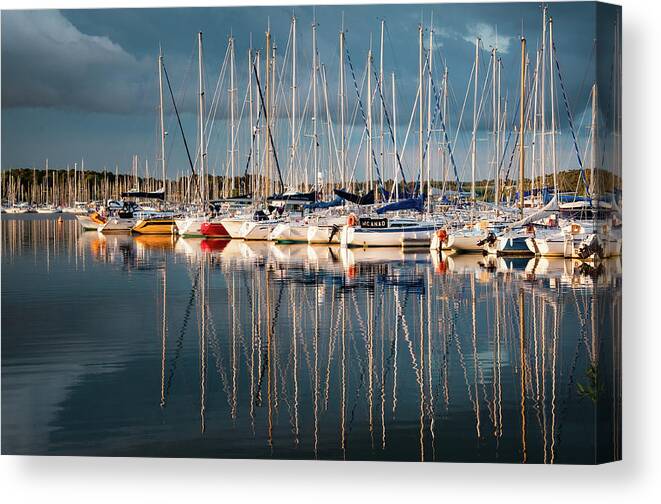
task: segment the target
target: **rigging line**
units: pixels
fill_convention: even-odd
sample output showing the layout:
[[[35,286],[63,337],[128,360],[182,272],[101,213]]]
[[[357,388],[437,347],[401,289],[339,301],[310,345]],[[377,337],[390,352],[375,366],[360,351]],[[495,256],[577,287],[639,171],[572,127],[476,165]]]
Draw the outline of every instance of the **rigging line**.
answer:
[[[284,193],[284,184],[279,164],[275,145],[273,139],[271,129],[268,118],[268,112],[267,112],[262,91],[258,73],[254,60],[253,63],[253,72],[255,77],[260,99],[260,101],[263,110],[270,142],[273,152],[274,159],[278,173],[281,190]],[[268,152],[265,154],[268,155]]]
[[[349,66],[357,97],[357,99],[364,125],[366,130],[368,130],[368,125],[357,84],[354,68],[353,64],[350,57],[349,49],[347,43],[345,50],[345,52]],[[378,183],[380,187],[381,191],[383,191],[384,187],[377,159],[374,150],[373,145],[371,148],[371,154],[375,168],[377,173]],[[369,135],[369,130],[367,134]]]
[[[572,116],[567,97],[563,79],[556,50],[555,42],[553,42],[552,49],[555,63],[560,83],[562,96],[567,114],[574,147],[580,169],[581,179],[587,192],[589,191],[584,168],[580,154]]]
[[[428,72],[429,74],[435,101],[434,119],[433,124],[436,124],[436,117],[440,118],[442,130],[443,130],[444,140],[449,154],[458,188],[460,183],[457,168],[454,157],[454,153],[447,132],[447,130],[440,103],[440,93],[437,89],[432,74],[431,70],[428,66]],[[425,149],[423,155],[423,160],[425,158],[431,135],[431,129],[428,133],[428,137],[425,145]]]
[[[377,73],[376,69],[373,71],[377,85],[377,88],[379,95],[383,108],[384,114],[388,128],[391,139],[394,142],[395,141],[393,128],[391,123],[387,105],[383,95],[382,88],[382,84]],[[395,145],[395,154],[404,185],[404,186],[408,185],[406,179],[402,164],[400,153]]]
[[[163,69],[169,91],[179,127],[181,133],[192,174],[196,190],[201,199],[200,190],[190,152],[183,128],[178,110],[175,99],[173,94],[169,77],[164,62],[162,62]]]

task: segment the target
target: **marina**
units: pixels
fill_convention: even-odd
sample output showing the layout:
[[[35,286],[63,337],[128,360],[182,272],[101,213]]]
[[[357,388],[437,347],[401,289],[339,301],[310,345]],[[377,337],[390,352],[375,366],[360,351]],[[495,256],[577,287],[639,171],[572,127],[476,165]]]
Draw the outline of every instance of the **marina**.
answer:
[[[619,8],[604,5],[597,24],[589,7],[543,4],[500,5],[488,15],[478,6],[433,7],[413,15],[400,6],[338,7],[252,8],[198,10],[184,31],[141,33],[139,57],[104,35],[80,39],[126,55],[134,78],[121,105],[105,97],[94,142],[80,145],[82,134],[26,155],[5,141],[1,182],[2,450],[9,454],[111,456],[595,464],[621,459],[622,250],[621,33]],[[50,13],[58,22],[79,30],[62,12]],[[179,25],[170,8],[153,12]]]

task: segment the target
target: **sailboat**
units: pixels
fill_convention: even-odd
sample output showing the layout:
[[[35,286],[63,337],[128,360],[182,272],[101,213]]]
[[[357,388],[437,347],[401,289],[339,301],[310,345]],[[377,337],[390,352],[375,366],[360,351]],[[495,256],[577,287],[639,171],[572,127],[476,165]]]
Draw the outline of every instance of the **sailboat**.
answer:
[[[156,235],[161,234],[171,235],[176,233],[177,227],[172,212],[158,212],[144,215],[137,220],[131,231],[138,234]],[[166,196],[165,192],[166,188],[166,183],[165,134],[163,99],[163,58],[162,51],[159,51],[158,61],[159,89],[159,117],[161,138],[160,139],[160,155],[163,186],[161,190],[150,193],[135,193],[134,197],[144,197],[164,201]],[[200,49],[200,61],[199,66],[201,75],[201,46],[202,34],[198,33],[198,38]]]

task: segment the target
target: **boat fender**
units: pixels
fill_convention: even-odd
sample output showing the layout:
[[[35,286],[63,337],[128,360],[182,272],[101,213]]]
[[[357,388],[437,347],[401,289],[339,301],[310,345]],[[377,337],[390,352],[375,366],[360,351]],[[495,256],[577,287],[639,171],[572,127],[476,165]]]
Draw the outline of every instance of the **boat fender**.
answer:
[[[438,237],[440,242],[443,244],[447,242],[448,235],[446,230],[444,229],[438,229],[436,232],[437,237]]]

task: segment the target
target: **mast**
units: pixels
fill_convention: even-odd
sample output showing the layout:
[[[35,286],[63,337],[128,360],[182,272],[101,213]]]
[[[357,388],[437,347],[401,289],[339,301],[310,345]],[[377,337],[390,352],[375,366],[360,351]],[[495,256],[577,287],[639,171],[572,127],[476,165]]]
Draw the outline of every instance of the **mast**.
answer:
[[[343,24],[339,36],[339,41],[340,63],[339,67],[340,77],[340,88],[339,92],[340,104],[340,116],[341,138],[341,167],[342,187],[346,189],[346,160],[345,119],[345,73],[344,50],[345,37]]]
[[[162,50],[159,46],[158,66],[159,88],[159,114],[160,136],[160,149],[161,173],[163,184],[163,189],[165,193],[166,170],[165,149],[165,138],[164,113],[163,82],[163,57]]]
[[[312,33],[313,41],[312,39],[313,57],[312,61],[313,67],[312,69],[313,73],[312,79],[313,121],[313,165],[314,170],[312,182],[316,182],[318,175],[319,168],[318,161],[318,141],[317,124],[318,120],[317,101],[317,68],[318,64],[317,57],[317,31],[316,17],[314,18],[312,28]],[[309,186],[305,189],[309,191]]]
[[[498,99],[497,92],[497,50],[494,46],[492,50],[492,104],[493,132],[492,130],[494,146],[494,182],[495,189],[494,198],[494,202],[496,206],[496,212],[498,212],[498,190],[497,192],[498,177],[497,173],[498,169],[498,138],[497,133],[499,126],[499,120],[497,112],[497,103]]]
[[[271,88],[270,83],[271,59],[271,43],[270,22],[266,34],[265,65],[265,87],[266,103],[265,107],[266,111],[266,129],[267,133],[265,136],[265,169],[264,192],[265,202],[269,195],[270,189],[270,141],[268,133],[271,119],[270,108],[271,104],[270,95]]]
[[[393,72],[391,73],[392,89],[392,97],[393,119],[393,123],[396,127],[393,127],[393,152],[395,156],[395,166],[397,163],[396,157],[397,155],[397,131],[396,122],[397,118],[396,113],[396,96],[395,73]],[[395,175],[395,181],[394,185],[395,199],[398,200],[399,198],[398,185],[398,178],[399,172],[395,167],[394,171]]]
[[[235,54],[234,39],[231,35],[229,40],[230,48],[230,133],[230,166],[231,170],[230,195],[232,194],[235,187],[236,164],[235,159],[236,131],[235,122],[236,95],[235,82]]]
[[[443,113],[443,138],[447,137],[446,136],[447,128],[448,124],[447,109],[448,83],[448,70],[447,65],[444,66],[443,85],[443,103],[442,107]],[[447,162],[447,157],[446,153],[447,145],[445,145],[441,152],[442,158],[443,187],[443,191],[445,191],[445,186],[447,178],[447,171],[448,167]],[[456,188],[459,190],[459,187]]]
[[[591,158],[590,191],[590,195],[591,199],[595,199],[596,195],[596,178],[595,180],[597,157],[597,141],[598,137],[597,124],[597,83],[595,82],[592,88],[592,100],[591,135],[592,139],[591,146]]]
[[[199,120],[199,138],[200,180],[200,193],[202,203],[206,203],[207,197],[206,169],[205,164],[206,159],[204,125],[205,117],[205,95],[203,69],[203,57],[202,32],[198,32],[198,68],[199,90],[199,108],[198,112]]]
[[[554,188],[554,192],[557,196],[559,189],[558,185],[557,172],[556,147],[556,135],[555,112],[555,73],[553,70],[553,54],[554,50],[553,35],[553,20],[551,16],[549,19],[549,46],[548,50],[550,71],[551,75],[550,88],[551,114],[551,138],[553,178]]]
[[[249,150],[251,158],[250,159],[250,164],[254,165],[254,159],[255,155],[254,148],[255,144],[254,140],[255,128],[254,119],[253,94],[252,71],[252,61],[253,57],[252,52],[252,39],[251,42],[251,46],[248,51],[248,86],[249,118],[251,141],[250,149]],[[250,190],[248,187],[248,180],[245,181],[244,194],[246,194],[249,189],[251,194],[254,195],[254,188],[251,182]],[[250,174],[254,175],[254,170],[252,170]]]
[[[531,201],[534,202],[534,193],[536,185],[536,160],[537,148],[536,150],[537,142],[538,115],[539,91],[539,79],[540,51],[536,50],[536,61],[534,75],[534,81],[531,85],[534,87],[533,98],[534,103],[533,108],[533,124],[531,152]]]
[[[540,82],[541,86],[541,108],[540,112],[541,116],[540,133],[540,170],[542,178],[542,184],[545,185],[546,171],[546,165],[545,161],[546,157],[545,140],[546,133],[545,106],[546,100],[545,95],[546,55],[546,45],[547,7],[544,5],[543,12],[543,26],[542,33],[541,56],[540,58],[541,62]]]
[[[380,58],[379,79],[378,86],[382,91],[384,86],[384,34],[385,20],[381,19],[380,42]],[[379,123],[380,131],[380,155],[379,160],[382,171],[383,171],[384,161],[384,104],[382,98],[380,101]]]
[[[371,42],[369,51],[368,49],[367,74],[367,139],[366,158],[367,168],[369,175],[369,188],[371,191],[374,187],[373,176],[373,165],[371,161],[372,145],[372,82],[371,78],[372,68],[372,55]]]
[[[501,81],[501,71],[502,67],[500,58],[499,57],[497,63],[498,85],[498,95],[497,110],[498,126],[496,134],[497,136],[497,144],[496,151],[497,155],[496,176],[496,185],[495,192],[497,205],[500,204],[501,196],[500,165],[502,153],[501,127],[503,126],[503,119],[501,111],[502,94]],[[495,211],[499,212],[498,205]]]
[[[292,75],[291,108],[291,140],[289,172],[289,176],[292,177],[294,172],[294,165],[296,150],[296,92],[297,88],[296,81],[296,17],[292,16],[291,24],[292,36]]]
[[[429,32],[429,63],[427,105],[427,137],[431,143],[432,113],[432,71],[433,49],[433,17],[432,20],[432,26]],[[427,175],[427,190],[428,212],[431,212],[431,145],[427,145]]]
[[[419,91],[418,101],[419,115],[419,147],[418,151],[419,159],[419,165],[420,179],[422,182],[423,164],[423,123],[424,119],[423,112],[423,101],[424,103],[423,92],[423,27],[421,23],[418,28],[419,40],[419,73],[418,77]]]
[[[476,200],[475,182],[476,172],[476,145],[477,123],[477,98],[478,88],[479,54],[479,44],[480,40],[478,36],[475,41],[475,61],[474,82],[473,117],[472,144],[471,155],[471,200],[474,204]]]
[[[525,58],[526,52],[526,41],[525,37],[521,37],[521,72],[520,76],[521,80],[520,85],[520,104],[519,108],[520,114],[519,128],[520,132],[519,145],[519,204],[521,215],[523,217],[524,205],[524,178],[525,156],[525,90],[526,68]]]

